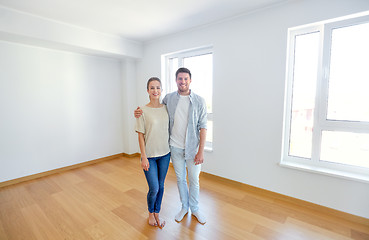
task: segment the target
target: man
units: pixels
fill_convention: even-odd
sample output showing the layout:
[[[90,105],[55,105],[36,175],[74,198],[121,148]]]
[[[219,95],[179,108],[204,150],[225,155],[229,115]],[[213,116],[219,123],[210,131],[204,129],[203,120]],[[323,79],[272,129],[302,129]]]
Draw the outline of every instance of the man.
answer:
[[[207,121],[207,116],[205,100],[190,90],[191,78],[191,72],[186,68],[179,68],[176,73],[176,80],[178,91],[167,94],[163,100],[163,104],[167,106],[169,117],[169,125],[171,157],[173,165],[177,178],[177,184],[182,205],[181,211],[175,217],[175,221],[180,222],[188,212],[189,209],[201,224],[206,224],[206,218],[200,213],[198,205],[199,193],[199,177],[201,170],[201,165],[204,160],[204,149],[206,137]],[[141,111],[139,108],[135,110],[135,118],[141,116]],[[186,166],[188,171],[189,187],[187,185]]]

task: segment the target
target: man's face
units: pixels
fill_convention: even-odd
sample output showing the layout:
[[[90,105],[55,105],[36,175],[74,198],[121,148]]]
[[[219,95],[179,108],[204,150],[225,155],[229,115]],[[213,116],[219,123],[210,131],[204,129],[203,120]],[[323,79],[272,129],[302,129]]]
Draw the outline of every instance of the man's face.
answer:
[[[181,73],[178,73],[176,81],[179,93],[182,94],[189,94],[189,88],[191,81],[191,79],[188,73],[184,73],[180,72]]]

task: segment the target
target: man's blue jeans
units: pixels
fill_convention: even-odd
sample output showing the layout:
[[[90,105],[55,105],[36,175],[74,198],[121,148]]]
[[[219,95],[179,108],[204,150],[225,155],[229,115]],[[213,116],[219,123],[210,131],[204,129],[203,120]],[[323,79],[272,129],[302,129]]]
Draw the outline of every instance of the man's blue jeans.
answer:
[[[201,171],[201,164],[195,165],[194,159],[186,160],[184,156],[184,149],[181,149],[170,146],[173,166],[176,174],[177,180],[177,184],[180,196],[180,199],[182,203],[182,209],[188,210],[190,208],[192,212],[197,212],[199,208],[198,206],[199,190],[199,175]],[[187,186],[187,175],[186,168],[187,167],[188,173],[189,189]]]
[[[161,204],[164,192],[164,184],[167,173],[170,160],[170,152],[169,154],[159,157],[148,158],[149,162],[149,167],[148,171],[144,171],[147,181],[149,189],[147,196],[148,211],[151,213],[159,213],[161,208]]]

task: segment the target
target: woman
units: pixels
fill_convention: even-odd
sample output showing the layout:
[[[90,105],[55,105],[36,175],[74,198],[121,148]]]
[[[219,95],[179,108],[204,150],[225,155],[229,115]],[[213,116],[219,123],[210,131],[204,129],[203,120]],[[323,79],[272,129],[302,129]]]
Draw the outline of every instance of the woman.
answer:
[[[149,189],[147,196],[147,200],[149,215],[148,223],[152,226],[157,226],[161,228],[165,226],[165,221],[162,221],[159,217],[159,213],[161,208],[161,204],[164,191],[164,183],[168,168],[170,159],[170,153],[168,141],[169,139],[169,134],[168,130],[169,120],[166,106],[160,103],[161,90],[161,82],[159,78],[153,77],[147,81],[147,91],[149,95],[150,102],[144,106],[141,107],[143,114],[136,121],[136,127],[135,129],[138,134],[138,138],[141,155],[141,166],[143,169],[148,183]]]

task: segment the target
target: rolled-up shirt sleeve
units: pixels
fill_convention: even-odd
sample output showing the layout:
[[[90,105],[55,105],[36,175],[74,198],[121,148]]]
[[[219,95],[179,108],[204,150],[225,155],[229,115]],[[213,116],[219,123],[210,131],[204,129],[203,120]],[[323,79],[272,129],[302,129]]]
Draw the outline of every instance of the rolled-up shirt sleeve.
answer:
[[[145,134],[145,129],[144,118],[142,114],[139,118],[136,118],[135,131],[141,133]]]
[[[203,129],[207,129],[207,109],[206,105],[205,100],[201,98],[201,108],[199,116],[198,126],[198,130]]]

